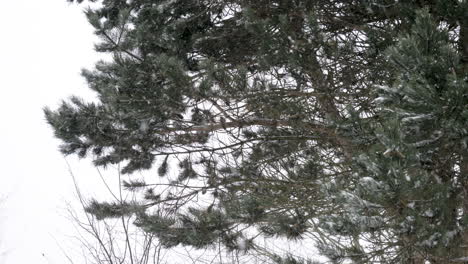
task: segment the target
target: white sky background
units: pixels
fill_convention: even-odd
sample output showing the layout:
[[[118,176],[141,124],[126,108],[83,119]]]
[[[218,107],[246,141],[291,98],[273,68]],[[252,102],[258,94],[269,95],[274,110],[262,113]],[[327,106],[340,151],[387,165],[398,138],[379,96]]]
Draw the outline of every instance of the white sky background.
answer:
[[[65,201],[75,201],[72,180],[68,173],[66,163],[57,149],[59,142],[53,138],[51,129],[45,122],[42,110],[44,106],[56,107],[59,102],[73,94],[89,98],[93,98],[80,74],[81,67],[92,67],[98,56],[92,47],[96,39],[82,12],[84,6],[70,5],[64,0],[0,0],[0,54],[0,169],[0,197],[4,198],[0,206],[0,264],[43,263],[50,264],[67,263],[56,241],[63,246],[64,235],[73,232],[69,222],[65,217]],[[84,187],[86,180],[96,181],[97,175],[87,161],[76,162],[71,160],[73,170]],[[84,263],[78,260],[74,263]]]

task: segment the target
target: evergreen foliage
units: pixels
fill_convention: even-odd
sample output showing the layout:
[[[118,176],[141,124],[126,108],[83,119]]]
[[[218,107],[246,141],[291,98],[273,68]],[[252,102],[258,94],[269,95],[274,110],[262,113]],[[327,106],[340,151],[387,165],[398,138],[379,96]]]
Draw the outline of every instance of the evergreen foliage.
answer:
[[[270,0],[103,0],[100,7],[87,10],[88,19],[101,39],[95,49],[113,55],[112,60],[97,63],[95,69],[82,71],[90,87],[98,94],[98,102],[92,103],[73,97],[54,110],[45,109],[46,118],[62,141],[61,152],[92,157],[96,166],[123,164],[122,174],[157,167],[157,183],[130,181],[123,185],[144,194],[140,203],[119,205],[94,202],[88,210],[101,218],[131,213],[137,216],[136,225],[155,234],[166,248],[184,244],[203,249],[221,241],[229,250],[256,250],[256,237],[280,237],[297,240],[312,236],[322,254],[335,263],[440,263],[463,262],[468,253],[468,2],[453,0],[410,1],[402,0],[342,1]],[[290,256],[272,258],[278,263],[302,263]],[[165,210],[164,215],[152,209],[155,205]],[[160,188],[166,177],[170,189]]]

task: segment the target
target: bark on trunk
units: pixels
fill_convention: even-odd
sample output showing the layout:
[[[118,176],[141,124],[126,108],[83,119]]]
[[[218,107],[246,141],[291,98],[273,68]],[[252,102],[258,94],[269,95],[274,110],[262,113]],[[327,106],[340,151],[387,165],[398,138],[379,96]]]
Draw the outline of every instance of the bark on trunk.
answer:
[[[468,76],[468,2],[465,1],[460,4],[462,9],[465,10],[464,15],[460,19],[460,33],[459,44],[461,59],[463,66],[462,72],[463,76]],[[468,151],[465,147],[465,149],[461,149],[460,158],[460,170],[463,187],[463,214],[466,215],[468,214]],[[460,247],[460,253],[459,258],[468,258],[468,227],[463,232],[461,236],[462,240]],[[460,263],[468,263],[468,259],[467,261],[463,261]]]

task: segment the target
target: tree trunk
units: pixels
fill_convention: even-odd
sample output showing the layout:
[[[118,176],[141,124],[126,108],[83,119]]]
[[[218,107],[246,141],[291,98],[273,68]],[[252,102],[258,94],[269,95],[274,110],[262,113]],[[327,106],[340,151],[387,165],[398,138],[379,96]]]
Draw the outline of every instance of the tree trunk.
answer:
[[[460,33],[459,44],[461,59],[462,64],[463,62],[463,76],[468,76],[468,13],[467,15],[468,7],[468,2],[465,1],[460,4],[462,9],[465,10],[464,14],[459,21],[460,25]],[[463,214],[466,215],[468,214],[468,150],[462,147],[460,155],[460,176],[462,180],[463,188]],[[461,236],[462,240],[460,247],[460,253],[459,258],[468,258],[468,230],[466,227]],[[468,263],[468,260],[461,262],[462,263]]]

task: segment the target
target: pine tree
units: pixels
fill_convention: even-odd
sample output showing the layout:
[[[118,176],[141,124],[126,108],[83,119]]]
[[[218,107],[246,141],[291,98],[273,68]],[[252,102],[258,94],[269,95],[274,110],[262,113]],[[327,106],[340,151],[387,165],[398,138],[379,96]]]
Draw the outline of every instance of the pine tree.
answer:
[[[346,260],[358,263],[449,263],[468,259],[468,234],[466,212],[468,208],[468,131],[468,2],[455,0],[407,1],[376,0],[372,1],[236,0],[187,1],[179,0],[104,0],[98,8],[87,10],[87,17],[101,39],[95,49],[114,55],[112,60],[97,63],[95,69],[82,71],[90,87],[98,94],[98,102],[90,103],[73,96],[55,110],[45,109],[46,118],[62,141],[61,152],[92,157],[96,166],[123,164],[122,174],[158,167],[158,173],[172,188],[162,190],[157,183],[125,182],[127,188],[141,191],[145,197],[138,203],[124,204],[95,203],[87,210],[102,218],[130,214],[137,215],[136,225],[155,234],[165,246],[188,245],[203,249],[221,241],[229,251],[257,249],[255,237],[283,237],[296,241],[312,234],[322,253],[336,263]],[[169,217],[163,217],[152,209],[155,204],[171,213]],[[290,256],[276,258],[278,263],[299,263]],[[180,164],[175,171],[172,165],[176,160]],[[195,203],[199,199],[209,203]]]

